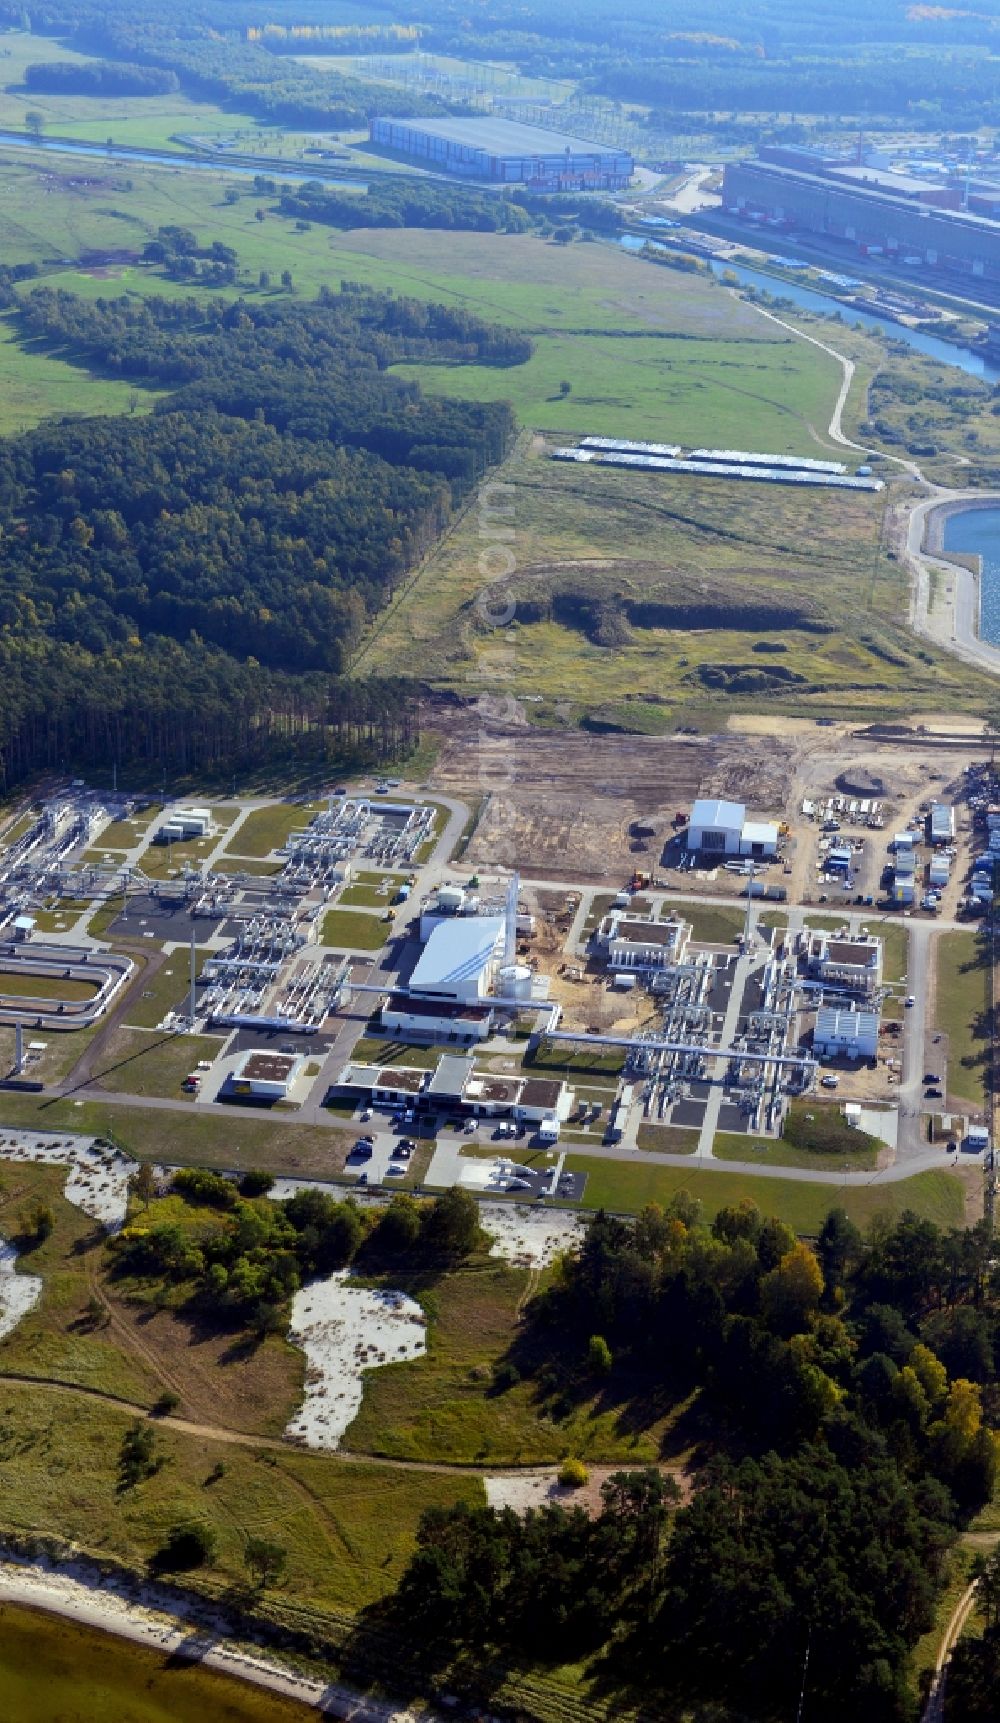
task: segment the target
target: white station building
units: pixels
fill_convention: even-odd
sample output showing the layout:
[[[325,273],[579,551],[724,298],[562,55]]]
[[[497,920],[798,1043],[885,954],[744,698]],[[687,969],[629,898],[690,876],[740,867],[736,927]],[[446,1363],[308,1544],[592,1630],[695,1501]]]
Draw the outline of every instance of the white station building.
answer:
[[[698,799],[693,804],[687,835],[687,846],[689,850],[707,854],[737,856],[740,852],[740,842],[746,815],[745,805],[718,799]]]
[[[697,799],[693,805],[687,835],[687,850],[709,856],[771,859],[778,853],[779,829],[777,823],[747,819],[746,805],[719,799]]]

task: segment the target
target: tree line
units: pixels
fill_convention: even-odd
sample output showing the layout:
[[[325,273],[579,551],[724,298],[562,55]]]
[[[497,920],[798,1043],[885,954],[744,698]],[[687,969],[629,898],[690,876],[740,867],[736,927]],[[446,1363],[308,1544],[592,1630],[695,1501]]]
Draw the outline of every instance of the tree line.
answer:
[[[525,232],[535,225],[530,215],[509,198],[470,188],[401,176],[374,183],[365,195],[337,192],[316,181],[305,182],[298,188],[281,189],[278,208],[282,214],[339,228],[384,227],[463,229],[482,232]]]
[[[175,92],[181,87],[176,73],[166,69],[108,62],[73,62],[50,61],[30,64],[24,70],[23,85],[32,92],[56,95],[114,96],[158,96]]]
[[[722,1209],[709,1227],[683,1191],[665,1209],[652,1204],[633,1220],[596,1215],[578,1258],[563,1258],[547,1291],[533,1301],[508,1358],[496,1373],[497,1392],[526,1377],[553,1419],[594,1396],[627,1424],[684,1408],[676,1445],[694,1455],[691,1499],[679,1506],[672,1480],[653,1471],[611,1479],[596,1517],[557,1506],[518,1516],[465,1505],[424,1515],[415,1553],[393,1597],[375,1612],[402,1637],[419,1670],[483,1705],[502,1670],[585,1661],[603,1691],[648,1714],[771,1723],[801,1713],[820,1723],[855,1715],[869,1723],[912,1723],[915,1713],[910,1654],[932,1624],[958,1531],[992,1496],[997,1476],[1000,1343],[1000,1285],[986,1228],[946,1231],[912,1214],[877,1218],[865,1240],[842,1211],[832,1210],[814,1247],[749,1203]],[[970,1663],[966,1687],[982,1693],[996,1635]],[[967,1709],[954,1715],[970,1723],[995,1713]]]

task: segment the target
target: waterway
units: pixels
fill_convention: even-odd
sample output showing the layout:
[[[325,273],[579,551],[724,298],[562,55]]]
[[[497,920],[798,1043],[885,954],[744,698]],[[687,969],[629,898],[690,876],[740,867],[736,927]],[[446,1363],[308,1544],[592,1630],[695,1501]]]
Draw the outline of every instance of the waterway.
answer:
[[[782,298],[802,309],[826,316],[840,316],[844,322],[885,333],[930,358],[955,367],[991,383],[1000,382],[1000,365],[987,359],[978,351],[933,336],[871,313],[844,304],[832,295],[742,265],[708,261],[708,266],[716,276],[734,275],[740,283]],[[628,251],[640,251],[647,241],[636,235],[625,235],[619,243]]]
[[[1000,507],[983,507],[959,511],[947,517],[943,527],[943,549],[950,551],[975,554],[981,558],[980,607],[980,633],[983,640],[992,645],[1000,645]]]
[[[0,149],[10,147],[57,155],[66,155],[96,159],[120,169],[133,164],[155,165],[186,171],[201,171],[253,178],[260,176],[273,180],[300,184],[307,180],[318,180],[329,186],[366,191],[368,185],[361,179],[344,176],[342,171],[332,171],[319,160],[306,162],[294,170],[273,167],[265,162],[249,165],[227,160],[224,156],[214,158],[174,155],[165,152],[109,149],[106,145],[53,138],[40,142],[16,133],[0,131]]]

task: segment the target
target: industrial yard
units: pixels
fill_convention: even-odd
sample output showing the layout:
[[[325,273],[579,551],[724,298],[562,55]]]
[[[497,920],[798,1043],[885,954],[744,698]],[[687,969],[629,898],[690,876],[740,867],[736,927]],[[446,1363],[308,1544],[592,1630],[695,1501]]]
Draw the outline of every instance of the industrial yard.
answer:
[[[624,1155],[656,1168],[785,1165],[817,1179],[905,1178],[958,1160],[989,1122],[984,1086],[974,1078],[976,1019],[957,1020],[946,980],[938,1009],[934,977],[956,937],[972,942],[992,889],[999,793],[970,736],[929,737],[923,750],[815,724],[759,740],[734,730],[724,737],[568,739],[493,722],[481,734],[479,792],[473,792],[460,725],[424,790],[371,780],[308,802],[158,803],[71,786],[19,818],[0,861],[0,951],[10,1107],[23,1110],[31,1094],[173,1109],[203,1134],[238,1113],[327,1136],[329,1176],[369,1189],[459,1184],[522,1203],[588,1204],[602,1157],[611,1173]]]

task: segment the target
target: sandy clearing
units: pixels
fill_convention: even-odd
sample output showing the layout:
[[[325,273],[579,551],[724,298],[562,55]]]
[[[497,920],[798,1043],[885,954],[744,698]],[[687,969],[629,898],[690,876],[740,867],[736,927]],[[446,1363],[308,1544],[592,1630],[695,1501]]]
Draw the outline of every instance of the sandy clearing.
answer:
[[[308,1363],[303,1404],[286,1427],[287,1438],[311,1449],[334,1450],[362,1404],[364,1371],[411,1360],[426,1352],[426,1318],[419,1304],[401,1292],[350,1286],[350,1270],[343,1270],[301,1289],[294,1297],[288,1340],[305,1351]]]
[[[224,1615],[192,1598],[190,1602],[147,1583],[135,1586],[79,1561],[58,1569],[44,1563],[30,1564],[8,1555],[0,1559],[0,1600],[42,1609],[163,1653],[184,1656],[221,1672],[297,1700],[323,1714],[349,1719],[354,1723],[418,1723],[432,1723],[433,1713],[398,1709],[390,1702],[364,1696],[344,1686],[317,1681],[266,1657],[225,1642],[234,1629]]]
[[[139,1165],[122,1151],[99,1147],[95,1138],[54,1133],[8,1130],[0,1139],[0,1160],[28,1162],[65,1166],[68,1172],[64,1193],[66,1199],[113,1232],[120,1230],[126,1217],[129,1182]]]
[[[41,1276],[16,1272],[18,1253],[13,1244],[0,1239],[0,1339],[12,1332],[19,1322],[37,1303],[41,1295],[42,1283]]]
[[[548,1266],[562,1253],[579,1249],[586,1230],[587,1220],[580,1216],[559,1211],[529,1210],[520,1205],[482,1204],[480,1208],[480,1225],[495,1238],[490,1254],[521,1266],[540,1268]]]

